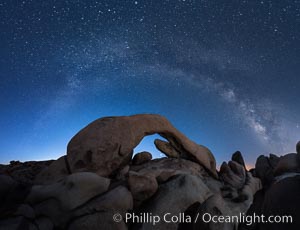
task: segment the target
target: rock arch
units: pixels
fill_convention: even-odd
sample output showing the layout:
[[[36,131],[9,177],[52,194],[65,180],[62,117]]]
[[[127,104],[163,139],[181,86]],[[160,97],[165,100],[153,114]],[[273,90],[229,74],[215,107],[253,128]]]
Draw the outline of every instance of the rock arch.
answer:
[[[129,163],[132,157],[133,150],[142,140],[146,135],[158,134],[167,140],[171,146],[184,156],[187,156],[194,161],[200,164],[217,178],[215,158],[209,149],[190,140],[173,126],[166,118],[160,115],[152,114],[140,114],[131,116],[107,117],[98,119],[88,125],[77,133],[70,141],[67,148],[67,158],[72,172],[85,171],[91,171],[103,176],[108,176],[119,168]]]

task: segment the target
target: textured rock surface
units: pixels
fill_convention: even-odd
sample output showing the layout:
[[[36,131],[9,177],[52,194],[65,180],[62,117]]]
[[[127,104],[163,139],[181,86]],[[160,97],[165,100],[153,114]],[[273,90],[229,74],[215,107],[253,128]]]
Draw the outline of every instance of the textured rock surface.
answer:
[[[280,157],[278,157],[278,156],[274,154],[270,154],[269,157],[269,163],[272,168],[275,169],[279,161]]]
[[[161,151],[163,153],[168,157],[175,158],[179,158],[180,156],[180,152],[179,152],[174,148],[172,146],[169,142],[163,141],[159,139],[156,139],[154,142],[155,145],[157,149]]]
[[[2,175],[0,178],[0,182],[4,182],[6,183],[1,183],[1,195],[0,199],[1,203],[0,208],[0,219],[5,218],[12,215],[13,214],[18,210],[19,206],[23,204],[24,203],[26,198],[30,191],[31,187],[31,185],[22,184],[15,181],[12,183],[10,177],[6,178],[4,177],[8,177]]]
[[[131,166],[130,170],[132,171],[139,172],[139,174],[153,176],[156,178],[159,183],[165,182],[167,180],[171,177],[175,175],[182,174],[187,174],[205,176],[209,177],[209,175],[202,166],[194,162],[183,159],[166,158],[162,158],[160,159],[155,159],[147,163],[140,166]]]
[[[94,198],[89,201],[84,205],[74,210],[72,213],[73,218],[83,216],[91,213],[107,211],[114,211],[123,215],[124,217],[125,212],[133,209],[133,198],[131,193],[126,187],[122,186],[118,186],[105,194],[101,196],[98,196]]]
[[[262,155],[257,158],[255,166],[255,173],[258,178],[260,178],[263,184],[263,185],[267,186],[272,183],[272,182],[274,179],[274,169],[271,164],[268,157]]]
[[[220,169],[220,176],[224,182],[224,183],[229,185],[233,187],[233,188],[240,189],[244,186],[246,179],[246,172],[244,166],[234,161],[229,161],[229,163],[223,162]]]
[[[240,151],[236,151],[232,156],[232,159],[231,160],[235,162],[240,164],[241,165],[245,167],[245,163],[242,155]]]
[[[131,171],[129,174],[128,180],[128,184],[136,205],[134,206],[139,206],[140,204],[154,195],[158,188],[158,184],[155,177],[152,174],[144,175]]]
[[[144,151],[144,152],[137,153],[133,158],[132,160],[132,164],[137,165],[143,164],[151,160],[152,158],[152,154],[148,152]]]
[[[35,178],[39,173],[53,162],[53,160],[48,160],[50,161],[31,161],[25,162],[15,161],[11,161],[9,165],[0,165],[0,174],[3,174],[11,176],[15,181],[22,183],[32,184]]]
[[[295,153],[291,153],[280,157],[280,158],[274,170],[274,175],[277,176],[281,175],[285,173],[294,172],[300,172],[300,168],[298,159],[298,155]]]
[[[50,184],[55,182],[63,178],[69,174],[66,163],[66,156],[63,156],[53,162],[47,167],[42,170],[35,178],[34,183],[37,184]]]
[[[247,179],[245,184],[241,191],[241,193],[246,195],[248,200],[249,200],[249,205],[251,204],[254,196],[256,192],[262,189],[262,187],[261,180],[259,178],[253,177],[251,173],[247,172]]]
[[[205,184],[199,177],[192,175],[179,175],[176,176],[166,183],[160,186],[159,192],[153,197],[152,202],[147,203],[143,208],[142,206],[142,212],[151,213],[163,217],[167,213],[171,213],[171,215],[179,215],[179,213],[183,213],[190,205],[196,202],[204,202],[208,197],[212,195],[209,189]],[[161,220],[155,227],[155,229],[177,229],[179,223],[167,223]],[[153,224],[149,223],[144,223],[141,228],[145,230],[150,229],[154,229]]]
[[[36,204],[32,205],[34,209],[36,216],[42,216],[48,218],[52,222],[55,227],[60,227],[64,229],[66,225],[70,218],[70,214],[69,214],[68,210],[64,210],[61,206],[59,201],[53,198],[49,198],[49,199],[40,202]]]
[[[299,143],[296,148],[298,152],[278,157],[272,154],[258,157],[254,170],[247,172],[241,152],[235,152],[228,163],[224,162],[217,176],[214,159],[208,149],[191,141],[178,131],[163,117],[156,115],[138,115],[127,117],[113,117],[100,119],[92,123],[77,134],[71,141],[68,147],[68,155],[54,161],[34,162],[11,162],[8,166],[0,165],[0,230],[13,230],[26,229],[30,230],[79,229],[127,229],[134,230],[138,229],[179,230],[187,229],[218,230],[296,229],[300,229],[299,223],[299,182],[300,178],[299,163]],[[201,219],[201,214],[208,213],[215,215],[230,216],[246,212],[267,215],[273,214],[282,215],[291,214],[294,219],[294,225],[266,225],[254,224],[249,226],[232,223],[204,223]],[[168,141],[155,140],[156,147],[166,154],[167,158],[152,159],[151,153],[145,152],[138,153],[131,160],[133,150],[143,137],[157,132]],[[191,222],[199,213],[200,221],[188,223],[168,223],[162,220],[155,225],[149,220],[134,221],[130,220],[126,221],[126,214],[134,214],[139,216],[143,214],[157,215],[162,219],[168,212],[167,221],[172,216],[185,221],[190,218]],[[116,213],[119,221],[113,221]]]
[[[126,165],[131,159],[133,153],[133,149],[138,145],[145,136],[157,133],[169,141],[172,146],[182,153],[188,154],[197,162],[204,166],[212,175],[217,176],[216,171],[216,165],[214,157],[210,151],[206,147],[197,144],[190,140],[175,128],[171,124],[167,119],[159,115],[145,114],[140,115],[117,117],[107,117],[96,120],[87,126],[74,136],[69,143],[67,149],[67,156],[70,166],[72,172],[83,171],[91,171],[103,176],[109,176],[122,165]]]
[[[300,212],[299,208],[300,202],[299,192],[300,188],[300,176],[292,176],[294,177],[289,177],[278,182],[274,183],[266,189],[260,191],[256,193],[253,203],[249,209],[246,215],[253,215],[255,212],[257,215],[272,216],[292,216],[292,223],[256,223],[252,225],[248,226],[245,224],[241,224],[239,230],[254,230],[258,229],[269,230],[281,230],[285,229],[292,230],[296,230],[300,229]]]
[[[207,199],[203,204],[199,206],[198,213],[199,211],[199,216],[205,216],[207,212],[208,213],[213,216],[219,216],[234,215],[235,213],[228,205],[226,201],[218,194],[215,194]],[[198,229],[217,230],[234,230],[235,228],[235,224],[233,223],[223,223],[215,222],[217,223],[211,222],[207,223],[199,219],[194,225],[194,229]]]
[[[35,204],[48,199],[53,198],[59,201],[62,208],[66,210],[70,210],[75,208],[97,195],[99,195],[107,191],[110,183],[110,180],[106,178],[98,176],[97,174],[88,172],[81,173],[75,173],[66,177],[59,182],[53,184],[47,185],[34,185],[27,199],[30,204]]]

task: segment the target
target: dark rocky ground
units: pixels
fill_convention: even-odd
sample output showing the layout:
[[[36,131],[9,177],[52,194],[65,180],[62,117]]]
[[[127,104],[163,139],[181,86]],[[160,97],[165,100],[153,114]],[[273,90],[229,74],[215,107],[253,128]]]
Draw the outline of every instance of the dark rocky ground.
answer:
[[[222,164],[220,170],[216,171],[216,163],[213,155],[208,148],[193,142],[175,128],[164,117],[157,115],[137,115],[128,117],[110,117],[97,120],[90,124],[73,137],[68,145],[67,154],[54,161],[24,162],[13,161],[8,165],[0,165],[0,230],[41,230],[64,229],[73,230],[86,229],[90,230],[107,229],[163,229],[239,230],[287,230],[300,229],[300,143],[297,144],[295,152],[280,157],[272,154],[258,158],[254,169],[247,171],[241,152],[235,152],[230,160]],[[204,223],[200,218],[195,222],[197,215],[202,216],[206,213],[219,216],[234,216],[242,213],[263,215],[292,215],[294,224],[286,223],[254,223],[250,225],[234,223]],[[145,135],[159,133],[166,140],[155,140],[155,146],[167,156],[159,159],[152,159],[152,154],[144,151],[133,156],[133,150]],[[167,223],[162,220],[154,225],[152,221],[126,221],[126,215],[136,215],[140,217],[145,213],[163,218],[164,214],[168,213],[172,216],[181,216],[181,221],[174,223]],[[118,213],[123,220],[114,221],[113,216]],[[192,220],[191,224],[188,217]]]

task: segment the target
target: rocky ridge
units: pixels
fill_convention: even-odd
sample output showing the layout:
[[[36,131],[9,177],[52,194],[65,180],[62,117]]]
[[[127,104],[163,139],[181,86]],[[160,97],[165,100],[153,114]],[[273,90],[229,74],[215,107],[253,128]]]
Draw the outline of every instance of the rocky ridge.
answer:
[[[242,213],[276,213],[280,196],[285,193],[285,186],[289,186],[295,190],[292,195],[297,196],[297,188],[300,172],[300,141],[297,145],[296,152],[280,157],[272,154],[268,157],[262,155],[258,158],[254,169],[247,171],[241,152],[235,152],[229,162],[223,162],[218,172],[216,168],[216,163],[213,155],[209,149],[190,140],[173,126],[167,119],[159,115],[143,114],[139,115],[118,117],[107,117],[96,120],[84,128],[71,139],[67,148],[67,154],[54,161],[36,162],[13,162],[9,165],[0,165],[0,197],[1,201],[0,216],[0,230],[5,229],[11,230],[18,229],[44,230],[61,229],[75,230],[80,229],[185,229],[227,230],[244,229],[276,229],[276,227],[266,225],[262,227],[254,224],[250,226],[236,223],[206,223],[200,220],[192,223],[188,221],[169,223],[162,221],[155,224],[143,221],[139,223],[132,221],[126,221],[126,214],[141,216],[146,213],[162,217],[168,212],[172,216],[178,216],[184,214],[194,220],[197,214],[211,213],[216,215],[233,216]],[[158,133],[164,140],[155,139],[155,145],[166,157],[153,160],[151,153],[147,152],[136,153],[133,157],[133,150],[145,136]],[[118,221],[114,221],[115,214],[120,215]],[[273,199],[277,199],[276,206]]]

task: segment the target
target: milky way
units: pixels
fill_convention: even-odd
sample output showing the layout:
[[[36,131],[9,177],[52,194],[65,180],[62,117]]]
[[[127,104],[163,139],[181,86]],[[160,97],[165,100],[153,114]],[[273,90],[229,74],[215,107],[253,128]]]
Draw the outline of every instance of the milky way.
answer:
[[[258,155],[271,153],[282,154],[295,150],[295,144],[300,138],[300,77],[300,1],[182,1],[20,1],[16,2],[3,0],[0,4],[1,22],[0,66],[1,124],[0,138],[1,162],[5,163],[12,159],[27,160],[56,158],[65,153],[66,144],[75,133],[87,124],[98,117],[116,115],[127,115],[139,113],[158,113],[166,116],[180,130],[193,140],[209,147],[213,152],[219,164],[237,150],[241,150],[249,164],[253,164]],[[154,137],[149,137],[135,151],[148,150],[159,156],[152,143]]]

